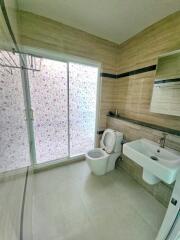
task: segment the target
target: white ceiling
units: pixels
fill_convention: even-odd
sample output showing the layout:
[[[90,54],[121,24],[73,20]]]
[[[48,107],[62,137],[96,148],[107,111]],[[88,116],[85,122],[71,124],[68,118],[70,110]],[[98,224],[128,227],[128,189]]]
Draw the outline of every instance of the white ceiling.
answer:
[[[180,0],[19,0],[19,8],[63,23],[82,30],[108,40],[118,43],[123,42],[152,24],[172,13],[180,10]]]

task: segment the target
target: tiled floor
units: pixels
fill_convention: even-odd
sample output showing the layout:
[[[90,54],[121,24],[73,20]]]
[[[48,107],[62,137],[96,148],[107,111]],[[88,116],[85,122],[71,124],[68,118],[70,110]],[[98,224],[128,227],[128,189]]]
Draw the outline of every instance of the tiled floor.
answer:
[[[4,174],[0,176],[0,240],[16,240],[20,239],[20,222],[22,203],[23,192],[24,188],[25,178],[25,174],[22,174],[18,176],[8,176]]]
[[[91,174],[85,161],[35,174],[34,177],[33,216],[33,240],[118,240],[154,240],[163,219],[166,209],[139,185],[122,170],[115,170],[104,176],[99,177]]]

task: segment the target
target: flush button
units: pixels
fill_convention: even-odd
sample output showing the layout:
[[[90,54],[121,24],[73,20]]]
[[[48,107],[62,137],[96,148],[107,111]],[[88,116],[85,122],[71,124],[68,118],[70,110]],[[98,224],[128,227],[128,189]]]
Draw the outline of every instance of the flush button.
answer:
[[[177,202],[177,200],[173,198],[172,197],[171,202],[172,204],[176,206]]]

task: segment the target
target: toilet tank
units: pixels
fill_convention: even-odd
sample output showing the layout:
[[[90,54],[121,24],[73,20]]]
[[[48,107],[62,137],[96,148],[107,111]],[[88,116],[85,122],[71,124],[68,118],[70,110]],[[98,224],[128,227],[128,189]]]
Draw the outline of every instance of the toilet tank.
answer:
[[[121,145],[123,138],[123,133],[117,131],[115,132],[116,134],[116,141],[115,146],[113,152],[118,153],[116,152],[121,152],[122,147],[122,143]]]

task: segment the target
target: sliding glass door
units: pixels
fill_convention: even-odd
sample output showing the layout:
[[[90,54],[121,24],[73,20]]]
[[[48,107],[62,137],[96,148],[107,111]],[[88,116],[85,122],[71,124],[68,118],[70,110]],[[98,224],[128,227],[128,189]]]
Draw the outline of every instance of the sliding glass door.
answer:
[[[95,134],[96,113],[97,91],[98,68],[81,64],[73,63],[69,63],[69,118],[70,140],[70,156],[74,156],[86,153],[90,149],[94,148]]]
[[[40,164],[55,161],[63,161],[71,159],[72,157],[82,155],[95,146],[95,133],[97,105],[98,67],[67,61],[58,61],[45,58],[41,58],[31,55],[21,55],[0,51],[0,79],[0,90],[1,94],[0,99],[0,112],[2,116],[0,120],[0,146],[0,172],[11,170],[28,166],[32,164]],[[13,62],[13,68],[7,67]]]
[[[63,62],[42,58],[40,71],[35,72],[31,71],[28,71],[28,75],[30,90],[31,107],[33,112],[33,123],[36,159],[35,161],[37,164],[54,161],[54,160],[63,161],[68,160],[72,157],[84,154],[90,149],[94,147],[95,141],[96,110],[97,100],[98,68],[93,66],[70,62]],[[34,62],[39,61],[34,58]]]
[[[33,110],[33,122],[35,143],[36,155],[36,162],[41,163],[64,158],[68,156],[68,102],[67,79],[67,63],[46,59],[42,59],[40,72],[36,72],[28,71],[29,82],[30,88],[31,102],[31,106]]]

